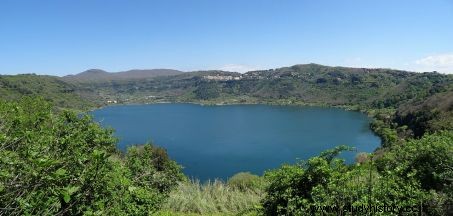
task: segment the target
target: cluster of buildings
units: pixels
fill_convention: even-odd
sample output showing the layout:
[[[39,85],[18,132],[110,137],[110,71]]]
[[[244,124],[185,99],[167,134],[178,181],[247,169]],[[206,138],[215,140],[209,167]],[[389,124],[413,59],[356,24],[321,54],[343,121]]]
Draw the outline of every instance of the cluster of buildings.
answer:
[[[220,81],[239,80],[242,79],[242,76],[238,76],[224,75],[207,75],[202,77],[204,78],[204,79]]]

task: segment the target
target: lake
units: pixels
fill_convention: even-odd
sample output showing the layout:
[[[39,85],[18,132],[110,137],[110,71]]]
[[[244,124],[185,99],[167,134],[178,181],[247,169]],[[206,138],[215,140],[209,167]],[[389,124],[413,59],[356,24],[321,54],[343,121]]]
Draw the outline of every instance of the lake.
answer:
[[[318,154],[323,151],[344,144],[355,147],[357,152],[348,152],[340,155],[349,163],[353,162],[356,154],[360,152],[371,152],[379,146],[381,141],[369,128],[369,119],[365,114],[334,108],[308,107],[298,106],[244,105],[206,106],[191,104],[154,104],[150,105],[135,105],[113,106],[93,111],[94,119],[106,127],[111,127],[116,130],[115,134],[120,140],[118,147],[123,150],[129,145],[145,143],[149,141],[166,149],[170,157],[175,160],[184,167],[184,173],[190,177],[198,178],[202,181],[209,179],[220,178],[225,180],[238,172],[247,171],[260,175],[266,170],[276,168],[285,163],[293,163],[301,159],[307,159]]]

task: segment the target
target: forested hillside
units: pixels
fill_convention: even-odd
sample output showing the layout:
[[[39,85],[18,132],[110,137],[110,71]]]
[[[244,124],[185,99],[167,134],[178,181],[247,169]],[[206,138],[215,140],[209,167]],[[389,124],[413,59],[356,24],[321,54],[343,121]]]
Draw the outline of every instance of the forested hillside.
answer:
[[[389,107],[395,107],[402,103],[423,98],[436,93],[451,90],[453,77],[437,73],[417,73],[386,69],[378,69],[331,67],[314,64],[308,64],[261,71],[253,71],[243,74],[220,71],[208,71],[190,72],[172,76],[158,77],[146,80],[127,80],[112,82],[91,82],[79,83],[81,87],[105,93],[109,96],[115,96],[124,103],[130,100],[145,100],[152,101],[153,98],[145,97],[151,95],[163,97],[168,100],[207,100],[220,101],[226,99],[230,102],[257,102],[261,100],[278,99],[297,100],[312,103],[335,105],[366,105],[380,108]]]
[[[17,100],[24,96],[37,97],[42,97],[56,106],[60,108],[67,108],[80,110],[84,110],[96,106],[95,100],[91,101],[82,98],[81,94],[75,92],[78,87],[72,84],[63,81],[57,77],[49,76],[43,76],[31,74],[25,74],[21,75],[8,76],[6,75],[0,76],[0,99],[7,100]]]

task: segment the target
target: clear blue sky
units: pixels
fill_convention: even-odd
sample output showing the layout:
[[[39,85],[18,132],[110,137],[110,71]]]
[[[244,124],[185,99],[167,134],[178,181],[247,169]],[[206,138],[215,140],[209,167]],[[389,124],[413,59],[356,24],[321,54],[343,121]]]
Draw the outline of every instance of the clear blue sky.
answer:
[[[251,69],[273,68],[313,62],[328,65],[393,68],[415,70],[438,70],[444,72],[453,72],[453,0],[306,0],[153,0],[73,0],[1,0],[0,5],[0,74],[33,73],[59,75],[73,74],[92,68],[98,68],[110,71],[119,71],[131,69],[170,68],[187,71],[201,69],[226,69],[243,71]]]

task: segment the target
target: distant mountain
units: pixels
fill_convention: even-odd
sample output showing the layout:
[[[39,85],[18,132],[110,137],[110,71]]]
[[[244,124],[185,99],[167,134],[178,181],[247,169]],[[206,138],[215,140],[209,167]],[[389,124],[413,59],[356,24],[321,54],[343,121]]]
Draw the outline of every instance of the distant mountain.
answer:
[[[86,71],[85,71],[75,75],[69,75],[61,78],[66,81],[79,82],[92,82],[120,80],[142,79],[146,79],[161,76],[169,76],[181,74],[184,72],[176,70],[168,69],[160,69],[140,70],[134,69],[136,70],[131,70],[120,72],[109,72],[99,69],[91,69]]]

